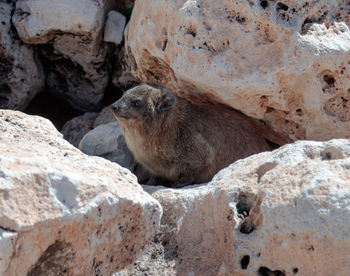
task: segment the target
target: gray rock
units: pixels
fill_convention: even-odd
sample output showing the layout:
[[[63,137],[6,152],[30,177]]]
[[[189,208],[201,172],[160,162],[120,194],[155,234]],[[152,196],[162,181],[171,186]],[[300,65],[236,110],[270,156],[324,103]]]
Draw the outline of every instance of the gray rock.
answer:
[[[24,45],[11,30],[11,21],[12,5],[6,3],[0,2],[0,85],[0,108],[6,108],[23,110],[36,95],[44,89],[45,81],[45,76],[40,62],[31,46]]]
[[[110,42],[115,44],[118,45],[122,42],[124,29],[126,23],[126,19],[125,16],[115,11],[110,11],[108,14],[104,32],[104,41],[106,42]]]

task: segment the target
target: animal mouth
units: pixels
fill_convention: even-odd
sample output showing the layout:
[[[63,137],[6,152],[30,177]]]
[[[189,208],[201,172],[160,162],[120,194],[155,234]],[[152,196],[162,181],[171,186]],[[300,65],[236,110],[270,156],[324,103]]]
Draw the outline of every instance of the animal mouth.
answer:
[[[116,119],[131,119],[129,118],[131,117],[126,114],[121,113],[123,112],[112,110],[112,112]]]

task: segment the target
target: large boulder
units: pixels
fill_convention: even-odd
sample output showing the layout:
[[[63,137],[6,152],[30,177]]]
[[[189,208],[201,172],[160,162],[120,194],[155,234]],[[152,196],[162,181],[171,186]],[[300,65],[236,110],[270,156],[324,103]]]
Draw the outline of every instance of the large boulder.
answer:
[[[163,214],[160,230],[134,265],[116,274],[120,276],[131,275],[142,275],[146,272],[150,275],[253,275],[348,275],[350,270],[350,173],[350,140],[333,140],[328,142],[297,142],[274,151],[258,154],[236,162],[218,173],[209,184],[192,186],[177,190],[158,187],[143,186],[163,205]]]
[[[136,177],[127,170],[102,158],[86,156],[67,142],[48,120],[34,116],[29,116],[19,112],[0,110],[0,261],[0,274],[4,276],[41,275],[108,275],[124,267],[135,259],[140,250],[153,235],[158,227],[162,211],[158,202],[149,195],[137,184]]]
[[[101,101],[108,83],[112,65],[109,59],[113,52],[113,45],[104,43],[103,38],[104,25],[108,11],[115,6],[115,0],[78,0],[74,1],[66,0],[41,0],[31,1],[19,0],[16,4],[16,9],[12,19],[21,39],[26,43],[42,45],[39,48],[45,63],[47,74],[47,86],[49,91],[67,100],[76,108],[82,110],[92,111],[101,107]]]
[[[135,3],[132,16],[125,33],[125,53],[133,74],[143,81],[157,82],[186,94],[197,94],[208,96],[212,99],[229,105],[252,117],[263,120],[277,131],[294,139],[328,140],[332,138],[350,137],[350,58],[350,6],[348,0],[321,1],[295,0],[268,1],[227,0],[223,1],[151,0],[140,0]]]
[[[0,108],[7,108],[23,110],[34,97],[37,94],[44,89],[45,81],[45,76],[41,64],[32,48],[24,44],[13,31],[11,27],[11,15],[13,11],[12,5],[4,2],[0,2],[0,85]]]

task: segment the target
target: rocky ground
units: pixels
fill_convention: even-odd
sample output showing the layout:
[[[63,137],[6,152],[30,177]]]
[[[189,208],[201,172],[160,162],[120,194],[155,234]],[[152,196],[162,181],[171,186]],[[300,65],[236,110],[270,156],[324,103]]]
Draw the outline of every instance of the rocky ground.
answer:
[[[257,275],[261,276],[282,275],[349,275],[350,265],[350,7],[349,1],[266,0],[211,1],[203,0],[96,0],[9,0],[0,1],[0,275],[8,276],[36,275],[112,275],[116,276],[139,275]],[[229,105],[260,123],[262,134],[280,147],[273,151],[261,153],[236,162],[218,173],[211,182],[177,189],[143,185],[151,175],[136,162],[126,146],[121,127],[112,115],[109,105],[121,96],[124,91],[142,81],[159,83],[170,88],[179,95],[195,102],[207,101]]]

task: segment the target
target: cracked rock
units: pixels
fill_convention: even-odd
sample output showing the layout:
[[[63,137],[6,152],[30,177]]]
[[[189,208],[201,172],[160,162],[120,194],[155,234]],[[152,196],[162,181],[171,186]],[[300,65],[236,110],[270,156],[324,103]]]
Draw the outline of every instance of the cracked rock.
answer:
[[[125,33],[125,54],[131,65],[131,73],[141,80],[159,83],[190,97],[198,94],[229,105],[251,117],[262,120],[278,132],[292,139],[327,140],[334,138],[350,138],[350,57],[350,6],[348,0],[320,1],[299,0],[281,1],[240,0],[236,1],[226,1],[140,0],[135,3],[132,16]]]
[[[123,268],[134,260],[142,248],[153,235],[158,227],[162,211],[158,202],[150,196],[137,184],[136,177],[127,170],[102,158],[87,156],[67,142],[48,120],[35,116],[30,116],[16,111],[0,110],[0,261],[0,272],[2,276],[43,275],[93,275],[100,276],[109,275]]]

